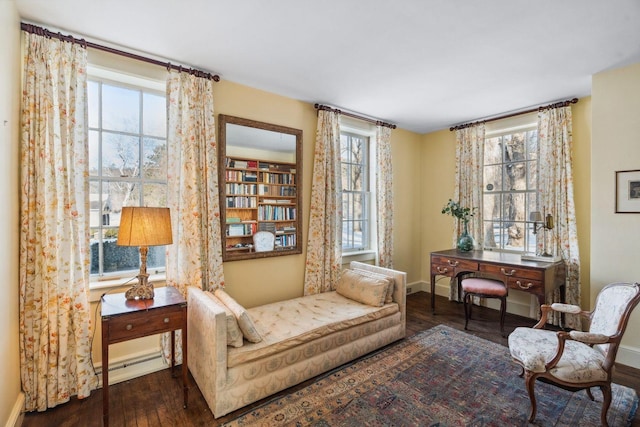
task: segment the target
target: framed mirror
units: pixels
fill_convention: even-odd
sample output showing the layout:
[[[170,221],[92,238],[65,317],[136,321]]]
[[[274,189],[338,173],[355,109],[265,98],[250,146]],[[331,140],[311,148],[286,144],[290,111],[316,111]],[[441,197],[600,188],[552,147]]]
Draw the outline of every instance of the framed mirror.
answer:
[[[223,260],[229,261],[296,254],[302,253],[301,218],[302,130],[220,114],[219,119],[219,175]]]

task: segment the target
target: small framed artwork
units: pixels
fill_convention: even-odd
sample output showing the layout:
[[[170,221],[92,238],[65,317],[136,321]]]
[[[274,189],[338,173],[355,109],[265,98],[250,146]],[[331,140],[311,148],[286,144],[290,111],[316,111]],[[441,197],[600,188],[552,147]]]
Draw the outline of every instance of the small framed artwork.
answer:
[[[627,171],[616,171],[616,198],[615,213],[640,213],[640,170],[631,170]]]

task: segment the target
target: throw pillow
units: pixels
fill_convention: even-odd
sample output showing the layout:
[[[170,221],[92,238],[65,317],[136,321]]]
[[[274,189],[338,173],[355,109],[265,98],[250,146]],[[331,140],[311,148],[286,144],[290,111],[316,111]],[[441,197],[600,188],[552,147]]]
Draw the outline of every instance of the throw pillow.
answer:
[[[389,303],[393,302],[393,294],[395,290],[395,278],[391,277],[378,273],[358,268],[355,268],[352,270],[369,277],[377,278],[382,280],[386,280],[389,282],[389,286],[387,290],[387,294],[385,298],[385,303]]]
[[[236,318],[245,338],[249,341],[255,343],[260,342],[262,339],[246,309],[238,303],[221,288],[217,288],[213,293],[217,297],[232,311]]]
[[[243,344],[243,335],[241,331],[236,318],[232,311],[219,299],[215,295],[208,291],[206,291],[205,294],[225,310],[226,314],[226,321],[227,343],[228,346],[237,347],[241,347]]]
[[[368,277],[352,270],[343,270],[336,286],[336,292],[341,295],[350,299],[372,306],[379,307],[383,305],[386,297],[389,281]]]

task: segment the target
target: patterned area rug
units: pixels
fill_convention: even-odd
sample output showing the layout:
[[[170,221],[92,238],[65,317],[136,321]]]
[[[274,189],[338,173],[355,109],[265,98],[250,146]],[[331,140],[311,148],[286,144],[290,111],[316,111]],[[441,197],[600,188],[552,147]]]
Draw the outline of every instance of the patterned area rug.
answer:
[[[469,426],[528,426],[529,399],[517,366],[512,362],[507,348],[445,326],[438,326],[388,347],[370,356],[338,369],[296,392],[273,400],[251,410],[225,425],[232,426]],[[598,389],[592,390],[597,402],[591,402],[584,391],[572,393],[538,381],[536,388],[538,407],[535,426],[598,426],[602,395]],[[638,405],[638,397],[633,389],[614,384],[612,405],[608,413],[609,426],[630,426]]]

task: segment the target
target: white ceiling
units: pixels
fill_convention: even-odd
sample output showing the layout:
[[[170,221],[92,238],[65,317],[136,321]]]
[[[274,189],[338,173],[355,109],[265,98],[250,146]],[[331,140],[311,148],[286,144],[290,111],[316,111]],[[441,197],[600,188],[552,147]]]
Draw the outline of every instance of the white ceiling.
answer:
[[[328,0],[125,0],[15,0],[23,20],[109,45],[219,74],[221,78],[311,103],[318,102],[397,124],[401,128],[424,133],[479,119],[565,99],[590,95],[592,74],[640,61],[640,1],[636,0]]]

